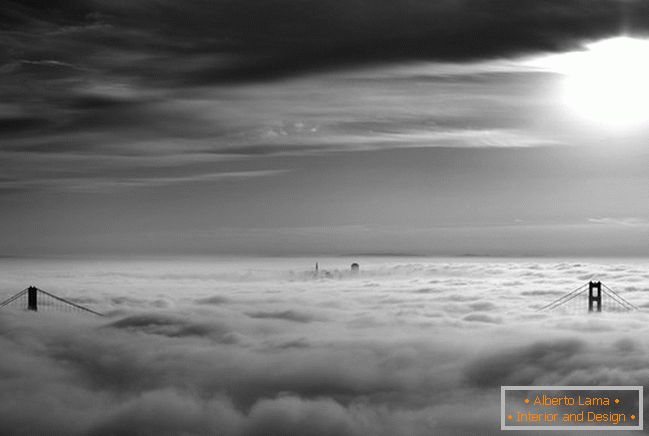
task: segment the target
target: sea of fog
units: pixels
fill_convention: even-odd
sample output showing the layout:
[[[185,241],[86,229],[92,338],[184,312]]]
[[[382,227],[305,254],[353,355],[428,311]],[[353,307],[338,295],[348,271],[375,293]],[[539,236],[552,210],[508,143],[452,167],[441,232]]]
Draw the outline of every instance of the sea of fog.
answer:
[[[106,317],[42,310],[35,314],[7,306],[0,311],[0,434],[5,435],[343,435],[483,435],[500,433],[500,385],[649,385],[649,259],[542,259],[369,257],[328,258],[248,258],[0,259],[0,300],[32,285],[104,313]],[[592,314],[536,311],[540,307],[591,279],[600,280],[641,309],[634,312]],[[359,262],[361,272],[352,275],[349,264]],[[316,260],[321,272],[313,274]]]

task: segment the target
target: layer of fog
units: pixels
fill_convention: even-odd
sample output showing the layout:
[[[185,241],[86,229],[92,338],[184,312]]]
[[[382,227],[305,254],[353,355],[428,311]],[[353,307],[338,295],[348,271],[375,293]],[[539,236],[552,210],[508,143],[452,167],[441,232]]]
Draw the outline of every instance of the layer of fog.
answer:
[[[8,308],[0,310],[0,434],[126,435],[130,434],[183,435],[383,435],[494,434],[499,432],[500,385],[642,385],[649,377],[648,315],[642,310],[631,313],[574,314],[536,312],[538,308],[591,279],[601,280],[641,308],[649,307],[649,261],[623,260],[583,262],[554,260],[361,258],[361,274],[353,275],[347,269],[352,259],[320,259],[320,276],[314,276],[311,259],[211,259],[103,261],[1,260],[0,298],[33,284],[107,314],[104,318],[42,310],[35,314]]]

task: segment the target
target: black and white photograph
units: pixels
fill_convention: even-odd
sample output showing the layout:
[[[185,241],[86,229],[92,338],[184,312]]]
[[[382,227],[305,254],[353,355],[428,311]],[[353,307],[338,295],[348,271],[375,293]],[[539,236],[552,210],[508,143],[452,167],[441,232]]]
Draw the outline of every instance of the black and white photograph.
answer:
[[[557,425],[551,434],[619,435],[619,429],[644,433],[643,414],[649,388],[649,0],[0,0],[0,436],[449,436],[538,435],[542,425]]]

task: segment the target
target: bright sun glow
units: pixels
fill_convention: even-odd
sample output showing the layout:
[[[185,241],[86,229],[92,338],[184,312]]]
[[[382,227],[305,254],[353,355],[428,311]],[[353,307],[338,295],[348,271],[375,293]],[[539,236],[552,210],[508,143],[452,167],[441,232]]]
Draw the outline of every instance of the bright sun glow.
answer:
[[[603,126],[626,130],[644,125],[649,119],[649,40],[645,40],[626,37],[618,37],[586,45],[587,50],[545,57],[532,62],[536,65],[564,74],[562,97],[566,105],[579,115]]]

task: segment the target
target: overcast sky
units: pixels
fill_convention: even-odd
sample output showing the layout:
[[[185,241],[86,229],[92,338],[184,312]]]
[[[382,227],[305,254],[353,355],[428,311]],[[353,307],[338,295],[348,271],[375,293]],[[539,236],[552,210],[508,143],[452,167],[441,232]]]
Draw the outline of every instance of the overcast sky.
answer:
[[[639,38],[649,37],[649,3],[640,1],[514,0],[477,1],[361,0],[111,1],[49,1],[44,9],[35,1],[3,2],[0,15],[0,254],[161,254],[244,253],[248,254],[367,253],[550,255],[649,255],[649,134],[645,129],[613,130],[583,120],[565,108],[560,97],[561,73],[536,66],[533,60],[552,54],[584,50],[587,43],[624,34]]]

